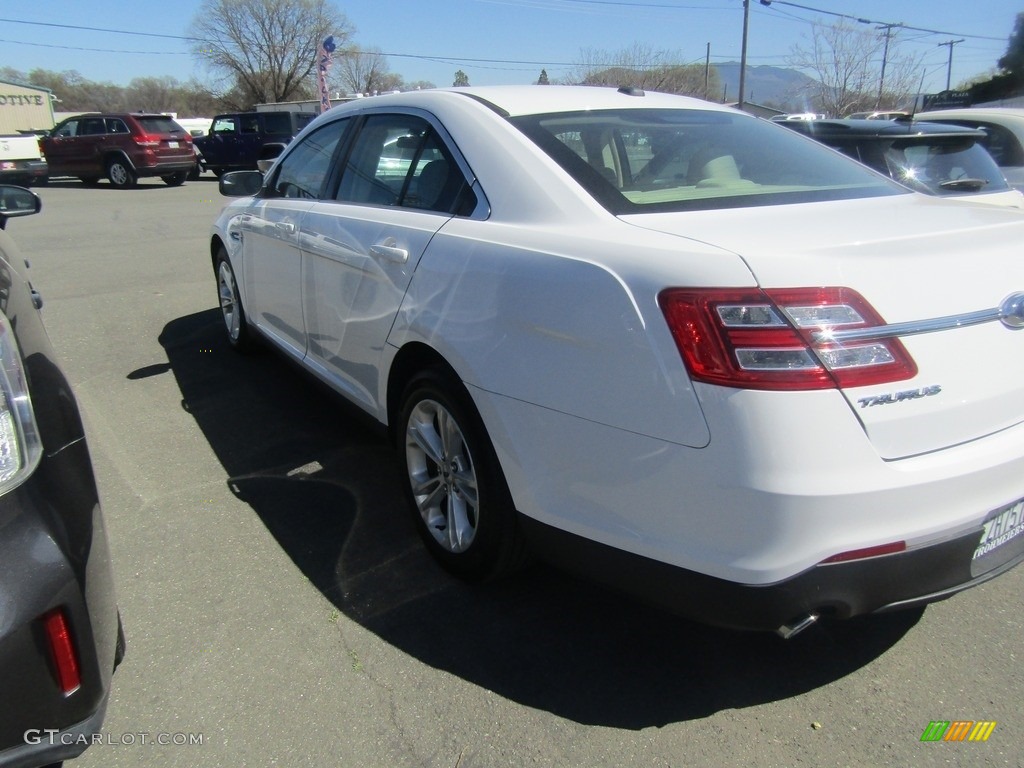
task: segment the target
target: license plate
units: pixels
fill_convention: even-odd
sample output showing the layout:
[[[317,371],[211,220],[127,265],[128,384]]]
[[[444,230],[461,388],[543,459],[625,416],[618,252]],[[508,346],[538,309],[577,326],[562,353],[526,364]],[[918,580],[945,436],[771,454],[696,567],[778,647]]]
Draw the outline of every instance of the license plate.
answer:
[[[179,147],[179,142],[175,141],[169,141],[167,145],[171,148],[175,148],[175,149]]]
[[[971,569],[974,574],[984,572],[1011,560],[1024,550],[1024,499],[1008,507],[994,511],[983,524],[982,534],[972,557]]]

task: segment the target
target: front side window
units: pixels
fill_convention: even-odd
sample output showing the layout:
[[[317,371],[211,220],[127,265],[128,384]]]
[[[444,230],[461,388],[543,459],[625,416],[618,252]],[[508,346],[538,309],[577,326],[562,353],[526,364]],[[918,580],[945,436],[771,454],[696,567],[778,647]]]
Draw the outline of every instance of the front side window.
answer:
[[[395,206],[447,213],[462,213],[472,209],[472,194],[466,179],[451,153],[428,121],[415,115],[373,115],[367,119],[354,143],[345,166],[336,199],[346,202]]]
[[[521,116],[510,120],[611,212],[618,214],[766,205],[900,194],[900,188],[842,157],[783,128],[747,115],[705,110],[631,109]]]
[[[229,117],[216,118],[210,130],[216,134],[234,134],[238,132],[238,123],[237,118]]]
[[[349,124],[350,119],[340,119],[325,125],[302,139],[279,164],[271,187],[276,196],[291,198],[301,198],[314,199],[320,198],[326,181],[332,166],[332,160],[340,140]]]
[[[77,135],[80,121],[76,120],[70,120],[64,123],[53,132],[53,136],[58,137],[73,137]]]

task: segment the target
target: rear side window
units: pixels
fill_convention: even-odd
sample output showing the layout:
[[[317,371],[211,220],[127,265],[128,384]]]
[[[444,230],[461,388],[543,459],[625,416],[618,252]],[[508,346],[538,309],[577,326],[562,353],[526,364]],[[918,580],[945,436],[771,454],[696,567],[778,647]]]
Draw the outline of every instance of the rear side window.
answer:
[[[292,131],[290,115],[286,114],[278,114],[266,113],[264,117],[265,132],[269,135],[288,136],[292,136]]]

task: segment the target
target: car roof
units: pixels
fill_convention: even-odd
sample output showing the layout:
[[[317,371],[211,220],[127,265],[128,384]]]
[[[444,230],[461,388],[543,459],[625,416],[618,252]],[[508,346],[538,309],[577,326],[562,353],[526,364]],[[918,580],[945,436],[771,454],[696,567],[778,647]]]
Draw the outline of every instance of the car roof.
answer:
[[[905,120],[851,119],[827,119],[821,120],[785,122],[787,128],[821,139],[864,138],[893,139],[919,137],[968,136],[982,139],[985,135],[983,131],[973,128],[936,122],[921,122]]]
[[[938,110],[934,110],[917,113],[916,117],[924,119],[931,119],[942,117],[970,119],[976,117],[989,117],[993,118],[1006,117],[1024,119],[1024,108],[1002,107],[972,107],[970,108],[962,108]]]
[[[489,86],[431,89],[370,97],[345,104],[337,108],[404,105],[425,107],[454,99],[474,99],[509,117],[526,115],[594,110],[659,108],[734,111],[730,108],[695,98],[635,89],[620,89],[596,86],[528,85],[502,86]]]

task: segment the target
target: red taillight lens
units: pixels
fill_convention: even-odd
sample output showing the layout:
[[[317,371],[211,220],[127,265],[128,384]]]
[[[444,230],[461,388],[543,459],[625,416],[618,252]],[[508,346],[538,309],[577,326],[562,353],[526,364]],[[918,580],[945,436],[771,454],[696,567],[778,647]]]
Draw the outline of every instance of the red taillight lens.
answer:
[[[46,614],[43,618],[43,623],[58,680],[58,684],[65,695],[69,695],[80,688],[81,680],[78,660],[74,644],[64,612],[58,609]]]
[[[134,138],[136,144],[141,147],[155,147],[160,145],[160,141],[159,137],[147,134],[137,134]]]
[[[913,378],[918,370],[901,343],[895,339],[870,340],[842,345],[828,339],[829,331],[885,325],[883,320],[857,292],[845,288],[784,289],[764,291],[755,289],[668,289],[659,294],[659,302],[677,346],[693,379],[723,386],[768,390],[801,390],[854,387]]]

